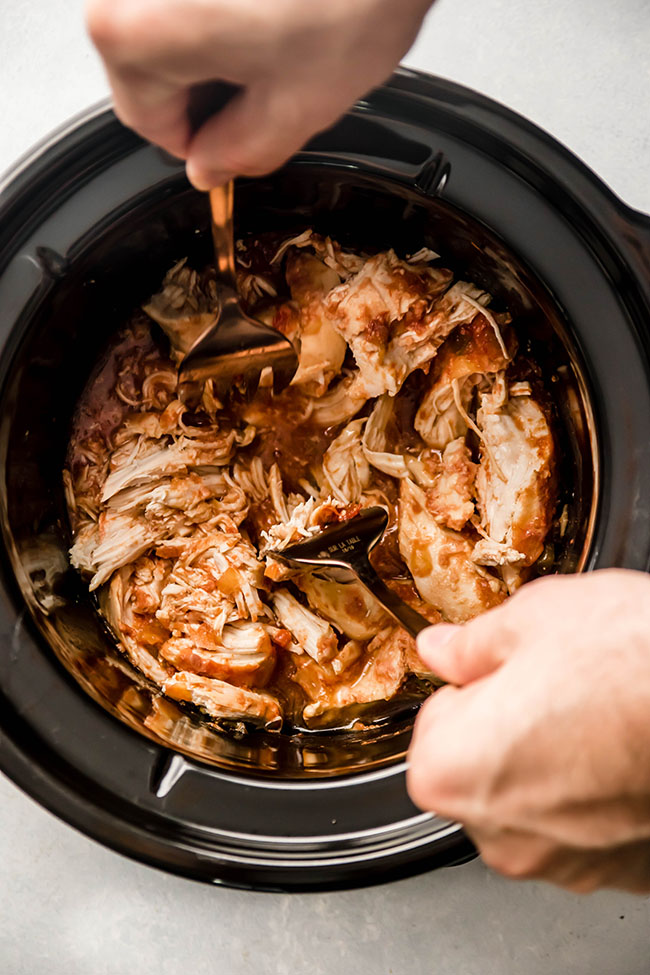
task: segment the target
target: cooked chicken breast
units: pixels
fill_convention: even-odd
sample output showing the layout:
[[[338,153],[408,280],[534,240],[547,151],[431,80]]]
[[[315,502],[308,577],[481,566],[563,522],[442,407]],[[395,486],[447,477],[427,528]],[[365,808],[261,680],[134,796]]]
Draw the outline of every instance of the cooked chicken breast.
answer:
[[[391,626],[378,634],[368,645],[365,663],[360,670],[356,670],[346,679],[338,679],[334,682],[329,682],[327,673],[308,665],[297,670],[295,679],[312,700],[305,706],[303,714],[307,721],[325,714],[338,712],[353,705],[360,705],[389,699],[395,696],[408,673],[406,659],[406,649],[409,639],[403,630]]]
[[[430,312],[434,299],[450,285],[451,277],[449,271],[431,268],[427,265],[412,265],[398,259],[392,250],[368,259],[357,273],[333,290],[326,298],[326,306],[336,328],[352,350],[358,367],[362,384],[369,398],[387,393],[395,395],[410,372],[425,365],[435,354],[437,347],[447,333],[448,317]]]
[[[325,299],[328,293],[341,282],[339,275],[318,258],[305,251],[290,251],[286,263],[286,276],[292,297],[298,306],[300,319],[299,356],[298,368],[292,380],[292,384],[302,386],[316,396],[322,395],[333,378],[339,374],[347,348],[346,342],[334,326],[326,308]]]
[[[441,450],[453,440],[466,435],[468,429],[467,414],[475,388],[488,376],[492,376],[506,368],[514,352],[515,345],[513,336],[491,316],[490,322],[483,312],[476,313],[476,305],[490,297],[474,289],[465,295],[464,303],[471,319],[456,329],[441,349],[435,363],[430,384],[421,402],[415,418],[415,428],[428,445]],[[468,298],[472,299],[473,304],[468,304]]]
[[[482,526],[488,537],[478,542],[474,551],[474,560],[486,565],[530,566],[542,553],[545,539],[551,524],[555,503],[553,438],[544,411],[530,395],[513,396],[499,409],[491,408],[490,396],[485,395],[476,418],[482,435],[482,454],[476,484]],[[509,583],[516,584],[511,574]]]
[[[438,469],[433,477],[433,482],[426,490],[426,508],[441,525],[460,532],[475,513],[474,497],[477,466],[472,462],[469,450],[466,445],[464,438],[457,438],[445,447]]]
[[[427,510],[425,492],[409,479],[403,479],[400,490],[399,531],[399,547],[420,594],[425,601],[440,611],[448,622],[461,623],[502,602],[506,595],[505,585],[501,581],[476,565],[473,560],[474,543],[461,534],[443,527]]]
[[[164,681],[161,688],[172,700],[189,702],[206,712],[211,718],[231,720],[243,720],[269,728],[279,728],[282,721],[282,712],[276,699],[268,694],[241,687],[236,687],[227,682],[186,672],[176,672]]]
[[[164,278],[162,290],[151,298],[142,308],[166,333],[174,350],[178,353],[179,362],[213,323],[218,309],[218,301],[215,282],[213,276],[202,276],[187,266],[185,258],[173,266]]]
[[[356,581],[338,582],[324,579],[313,573],[304,573],[294,581],[305,594],[311,607],[327,619],[347,636],[356,640],[368,640],[374,638],[378,632],[386,626],[390,618],[379,602],[370,594],[366,588]]]

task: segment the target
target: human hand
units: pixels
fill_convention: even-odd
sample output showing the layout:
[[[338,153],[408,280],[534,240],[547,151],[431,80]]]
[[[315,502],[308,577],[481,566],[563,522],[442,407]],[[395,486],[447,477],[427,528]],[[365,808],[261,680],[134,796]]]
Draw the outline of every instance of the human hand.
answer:
[[[279,167],[313,135],[335,121],[358,97],[387,77],[412,43],[431,0],[402,0],[398,7],[393,0],[328,0],[320,5],[297,0],[90,0],[87,10],[88,30],[106,65],[118,117],[144,137],[186,160],[188,176],[199,189],[211,188],[236,175],[259,175]],[[191,86],[218,79],[242,86],[243,91],[192,135],[186,114]]]
[[[605,570],[581,576],[550,577],[527,585],[503,605],[461,627],[440,624],[421,633],[417,649],[430,669],[454,685],[441,688],[420,710],[409,754],[408,791],[416,805],[464,824],[486,863],[507,876],[545,879],[578,892],[613,886],[635,891],[650,891],[650,576],[626,570]]]

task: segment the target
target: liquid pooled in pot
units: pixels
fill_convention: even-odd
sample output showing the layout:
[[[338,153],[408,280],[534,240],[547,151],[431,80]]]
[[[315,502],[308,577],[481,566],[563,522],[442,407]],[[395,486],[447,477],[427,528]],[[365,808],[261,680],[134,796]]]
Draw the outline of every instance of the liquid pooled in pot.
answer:
[[[462,622],[500,603],[528,578],[543,550],[556,502],[554,447],[543,390],[533,365],[517,355],[516,326],[507,314],[489,311],[490,296],[471,283],[456,280],[428,248],[401,259],[392,251],[371,255],[352,253],[309,230],[281,243],[270,234],[238,243],[238,286],[249,311],[291,338],[299,352],[299,367],[291,386],[277,397],[263,387],[249,404],[235,390],[227,402],[219,402],[209,381],[198,407],[190,413],[177,396],[177,368],[189,346],[212,319],[217,302],[213,270],[193,271],[182,261],[167,273],[161,291],[122,329],[88,383],[77,409],[64,476],[74,541],[70,560],[85,576],[120,647],[138,671],[171,699],[191,703],[211,720],[263,726],[342,724],[363,706],[399,698],[412,674],[435,686],[435,675],[427,674],[411,639],[358,583],[340,584],[282,566],[271,553],[378,503],[389,510],[389,528],[372,559],[388,586],[432,621]]]

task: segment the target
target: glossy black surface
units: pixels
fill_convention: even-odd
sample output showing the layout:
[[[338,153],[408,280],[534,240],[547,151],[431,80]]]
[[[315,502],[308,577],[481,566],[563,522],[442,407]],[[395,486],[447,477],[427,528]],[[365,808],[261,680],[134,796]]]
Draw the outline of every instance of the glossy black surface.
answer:
[[[4,542],[0,591],[0,765],[21,786],[72,824],[124,853],[200,879],[270,889],[299,889],[369,883],[464,859],[472,850],[457,827],[419,814],[405,795],[403,757],[412,721],[408,712],[363,734],[223,740],[173,711],[153,729],[144,727],[152,701],[114,652],[81,584],[64,560],[68,542],[60,476],[70,414],[90,368],[114,326],[157,286],[166,267],[180,256],[208,259],[206,202],[187,186],[179,164],[137,139],[105,112],[85,122],[30,160],[0,196],[0,454],[3,476],[0,500]],[[571,528],[558,544],[559,569],[621,565],[646,569],[650,554],[650,393],[647,331],[650,318],[650,223],[621,203],[571,155],[527,122],[473,92],[425,76],[402,72],[272,178],[242,184],[239,191],[239,230],[315,225],[346,242],[407,249],[429,243],[508,306],[557,381],[554,386]],[[596,507],[593,468],[599,468],[600,486]],[[200,753],[212,766],[186,756]]]

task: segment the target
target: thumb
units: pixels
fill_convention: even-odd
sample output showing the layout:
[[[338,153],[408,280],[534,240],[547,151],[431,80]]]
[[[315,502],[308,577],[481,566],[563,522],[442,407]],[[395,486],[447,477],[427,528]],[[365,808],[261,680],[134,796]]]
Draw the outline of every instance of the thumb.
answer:
[[[464,625],[437,624],[422,631],[417,638],[417,649],[419,655],[431,671],[444,680],[454,685],[464,685],[486,676],[498,668],[513,653],[515,642],[514,634],[507,622],[508,616],[506,606],[492,610]]]
[[[315,131],[326,126],[331,120],[323,111],[323,106],[316,108],[303,89],[299,93],[274,85],[258,83],[233,98],[223,110],[209,119],[196,134],[190,144],[187,156],[187,176],[197,189],[206,190],[222,184],[239,175],[254,176],[270,172],[280,166],[307,141]],[[301,109],[301,105],[310,105],[310,112]]]

